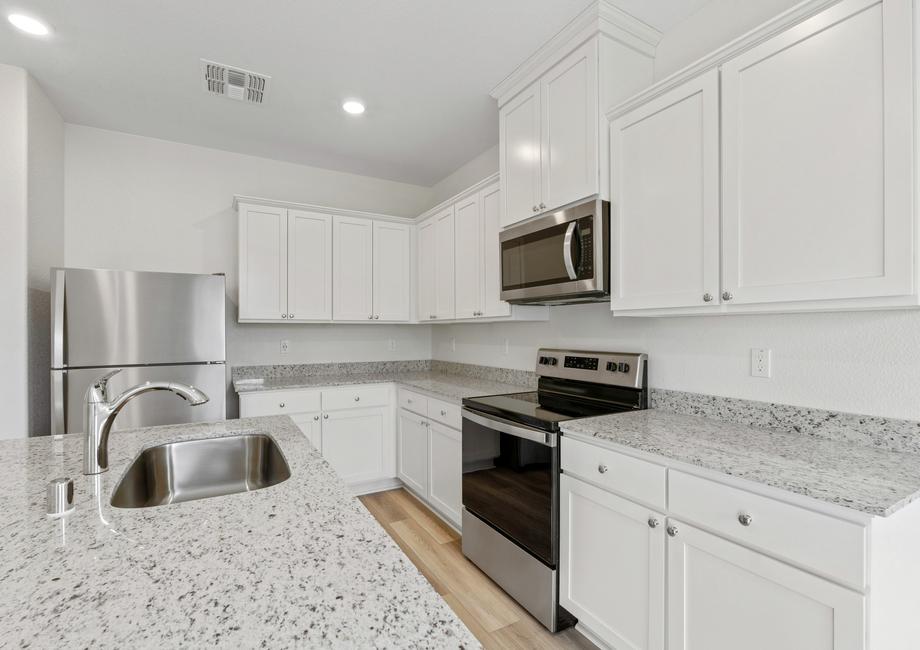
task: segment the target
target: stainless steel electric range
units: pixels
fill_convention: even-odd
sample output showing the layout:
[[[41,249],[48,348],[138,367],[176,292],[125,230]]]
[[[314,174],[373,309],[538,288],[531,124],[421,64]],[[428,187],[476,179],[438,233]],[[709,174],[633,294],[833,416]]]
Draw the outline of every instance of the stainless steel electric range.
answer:
[[[539,377],[537,391],[463,399],[462,449],[463,466],[462,489],[462,548],[464,554],[552,632],[573,625],[575,619],[558,604],[560,423],[577,418],[644,409],[648,406],[647,355],[641,354],[540,349],[535,370]]]

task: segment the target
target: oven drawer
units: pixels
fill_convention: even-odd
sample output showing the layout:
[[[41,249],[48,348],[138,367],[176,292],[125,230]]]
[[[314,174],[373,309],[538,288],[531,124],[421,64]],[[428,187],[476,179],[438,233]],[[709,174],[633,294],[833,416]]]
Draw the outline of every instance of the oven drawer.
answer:
[[[306,413],[320,411],[321,405],[320,391],[311,391],[297,390],[291,391],[280,390],[249,393],[244,393],[240,398],[240,417],[252,417],[289,414],[294,413]]]
[[[430,419],[435,420],[452,428],[459,430],[462,426],[461,406],[433,398],[428,399],[428,415]]]
[[[738,541],[860,589],[865,587],[866,531],[863,526],[793,505],[671,469],[668,490],[670,510],[675,516],[708,528]]]
[[[402,388],[398,389],[398,399],[399,407],[424,416],[428,416],[428,397]]]
[[[664,510],[666,502],[666,468],[661,466],[594,445],[562,436],[561,465],[564,472],[577,476],[602,487],[660,510]]]
[[[322,391],[322,400],[323,410],[335,410],[381,406],[387,406],[390,402],[390,386],[383,384],[381,385],[348,387],[339,389]]]

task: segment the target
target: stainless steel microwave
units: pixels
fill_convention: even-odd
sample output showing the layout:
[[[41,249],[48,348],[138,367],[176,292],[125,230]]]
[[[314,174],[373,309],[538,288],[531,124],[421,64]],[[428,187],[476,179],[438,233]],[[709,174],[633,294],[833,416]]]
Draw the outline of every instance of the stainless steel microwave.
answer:
[[[594,198],[500,232],[501,266],[501,299],[513,303],[553,305],[582,302],[599,302],[609,300],[609,202]]]

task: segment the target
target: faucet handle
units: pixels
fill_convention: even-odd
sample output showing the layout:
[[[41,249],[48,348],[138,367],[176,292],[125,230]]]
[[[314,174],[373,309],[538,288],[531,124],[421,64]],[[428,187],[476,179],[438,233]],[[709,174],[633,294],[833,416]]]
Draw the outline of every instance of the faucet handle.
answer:
[[[95,389],[104,401],[109,401],[108,390],[108,381],[113,377],[122,371],[122,369],[118,368],[107,373],[95,381],[91,388],[91,390]]]

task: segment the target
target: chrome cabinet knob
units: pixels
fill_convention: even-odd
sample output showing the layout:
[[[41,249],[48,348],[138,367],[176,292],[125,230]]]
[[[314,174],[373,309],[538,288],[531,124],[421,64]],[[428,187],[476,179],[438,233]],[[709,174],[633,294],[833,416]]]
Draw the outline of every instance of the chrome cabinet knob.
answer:
[[[538,211],[538,208],[535,204],[532,208],[533,213]]]
[[[368,319],[371,320],[373,319],[373,315],[368,315]]]
[[[319,415],[315,415],[313,418],[314,421],[318,421],[319,419]]]
[[[545,209],[545,203],[540,202],[539,207],[541,209]]]
[[[377,320],[379,319],[379,315],[374,315],[374,319]]]
[[[608,467],[604,464],[600,464],[598,467],[598,472],[602,474],[606,473],[608,471]]]
[[[751,525],[753,521],[753,517],[750,514],[744,513],[738,515],[738,520],[741,525],[747,527]]]
[[[294,314],[289,314],[289,318],[292,319],[294,318]]]
[[[286,403],[283,402],[279,403],[279,408],[285,408],[285,404]]]
[[[447,411],[442,409],[440,412],[440,413],[442,416],[446,416],[447,415]]]
[[[285,319],[287,318],[287,314],[282,314],[282,318]]]
[[[413,400],[411,399],[407,399],[407,403],[410,404],[414,403],[413,402]]]
[[[725,301],[730,301],[733,299],[733,295],[730,291],[726,291],[722,293],[722,299]]]
[[[673,525],[669,525],[666,529],[667,534],[671,537],[675,537],[678,533],[678,529],[677,526]]]
[[[712,294],[707,292],[708,293],[704,293],[703,297],[703,301],[708,303],[712,301],[713,300],[713,296]]]
[[[323,414],[323,419],[328,419],[329,417],[329,415],[327,414]]]
[[[357,396],[354,397],[354,401],[356,402],[360,401],[360,396],[355,395]]]
[[[659,520],[657,519],[658,518],[650,517],[647,522],[649,527],[653,529],[657,528],[660,524]]]

